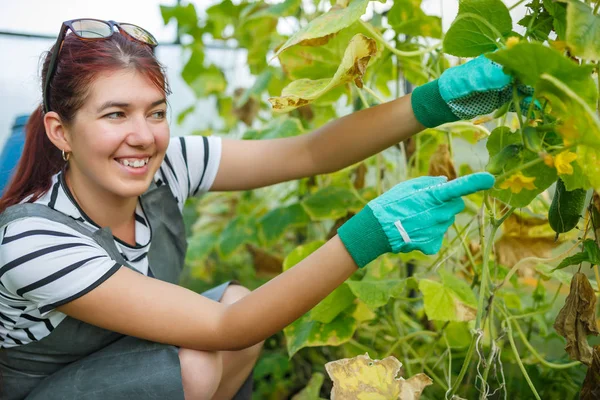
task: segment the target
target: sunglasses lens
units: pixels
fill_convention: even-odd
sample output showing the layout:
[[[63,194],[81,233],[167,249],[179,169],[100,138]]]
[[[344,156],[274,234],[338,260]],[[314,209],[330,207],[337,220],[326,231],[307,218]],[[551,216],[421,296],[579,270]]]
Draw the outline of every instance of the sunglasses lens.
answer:
[[[158,43],[154,36],[144,29],[138,26],[132,24],[126,23],[119,23],[119,26],[134,38],[138,40],[154,46],[158,45]]]
[[[84,38],[103,38],[111,36],[112,32],[110,25],[105,22],[87,19],[82,19],[71,22],[74,29],[74,33],[78,36]]]

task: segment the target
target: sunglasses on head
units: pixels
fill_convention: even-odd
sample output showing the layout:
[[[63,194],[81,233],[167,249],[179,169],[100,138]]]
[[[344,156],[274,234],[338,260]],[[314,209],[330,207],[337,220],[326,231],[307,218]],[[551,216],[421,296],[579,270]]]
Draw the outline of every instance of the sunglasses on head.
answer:
[[[152,34],[139,26],[128,23],[118,23],[112,20],[106,21],[86,18],[84,19],[76,19],[63,22],[62,26],[57,39],[44,82],[43,91],[43,101],[44,113],[50,112],[49,101],[49,95],[50,83],[56,69],[58,57],[64,40],[69,31],[82,40],[94,40],[110,38],[115,32],[115,26],[121,34],[124,34],[135,40],[143,43],[153,48],[157,46],[158,42]]]

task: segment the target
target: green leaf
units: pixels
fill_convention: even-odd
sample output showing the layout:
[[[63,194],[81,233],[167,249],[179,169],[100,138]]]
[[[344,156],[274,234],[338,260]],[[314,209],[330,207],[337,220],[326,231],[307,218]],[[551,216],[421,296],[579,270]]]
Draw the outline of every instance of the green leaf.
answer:
[[[196,107],[195,104],[192,104],[192,105],[182,111],[177,117],[177,124],[180,125],[182,124],[186,117],[194,111]]]
[[[203,230],[188,239],[188,248],[186,254],[186,262],[195,263],[203,261],[211,252],[219,240],[219,236],[217,233]]]
[[[206,9],[207,19],[206,25],[203,30],[206,32],[211,34],[215,39],[224,39],[223,32],[228,26],[235,26],[238,21],[241,9],[241,6],[233,4],[231,0],[223,0],[218,3]]]
[[[201,44],[195,44],[190,47],[191,53],[189,58],[184,66],[182,70],[181,75],[183,79],[187,84],[191,86],[196,78],[205,70],[204,63],[205,54],[203,45]]]
[[[566,40],[566,4],[552,0],[543,0],[544,7],[553,18],[553,27],[558,37],[558,40]]]
[[[291,268],[298,263],[311,254],[319,248],[326,242],[323,241],[313,241],[297,247],[286,256],[283,263],[283,272]]]
[[[404,291],[406,281],[399,279],[375,280],[363,280],[359,281],[348,281],[346,282],[353,294],[365,303],[369,308],[373,310],[382,306],[388,303],[391,297],[401,297]]]
[[[229,256],[244,244],[252,242],[255,243],[257,242],[256,238],[255,221],[253,218],[249,218],[242,216],[238,216],[231,221],[225,228],[220,237],[219,246],[220,254],[224,257]]]
[[[357,86],[362,87],[362,78],[366,70],[370,59],[376,55],[378,51],[376,41],[361,34],[357,34],[351,40],[346,49],[342,60],[335,74],[332,78],[328,78],[315,80],[305,79],[296,80],[284,88],[282,92],[282,96],[269,99],[274,109],[279,112],[285,112],[310,103],[322,96],[332,89],[340,85],[354,81]]]
[[[499,199],[515,207],[525,207],[540,193],[547,189],[557,178],[556,170],[545,165],[541,162],[537,164],[521,170],[522,174],[527,177],[536,179],[533,181],[534,189],[522,188],[519,193],[515,193],[516,189],[507,188],[502,190],[501,188],[503,182],[498,181],[490,193],[494,197]],[[520,131],[513,132],[507,127],[499,127],[493,130],[486,145],[491,159],[505,147],[512,144],[520,144],[522,140]],[[503,160],[504,164],[502,169],[498,175],[515,169],[528,162],[539,158],[538,154],[522,148],[517,157],[512,157],[506,160]]]
[[[272,121],[262,130],[249,130],[244,133],[243,139],[253,140],[282,138],[296,136],[305,132],[300,121],[295,118],[283,118],[279,118]]]
[[[485,56],[503,66],[506,72],[518,78],[522,83],[532,86],[536,86],[543,74],[549,74],[566,84],[582,97],[594,108],[597,95],[595,84],[591,76],[593,65],[580,66],[564,56],[557,50],[543,45],[540,43],[520,42],[509,49],[499,50]]]
[[[273,44],[274,38],[278,37],[276,29],[277,25],[277,19],[269,17],[265,17],[248,20],[236,27],[234,37],[238,40],[240,47],[244,47],[248,50],[247,61],[249,67],[252,74],[258,75],[264,71],[267,66],[267,54],[271,49]]]
[[[544,264],[539,264],[534,267],[541,275],[547,279],[553,278],[565,285],[570,285],[572,278],[572,274],[566,273],[566,272],[555,269],[548,265]]]
[[[293,396],[291,400],[320,400],[319,394],[324,381],[324,374],[315,371],[312,375],[306,387],[300,391],[300,392]]]
[[[274,57],[276,57],[286,49],[297,44],[304,45],[311,45],[312,42],[317,45],[321,45],[331,38],[331,35],[353,24],[365,13],[369,0],[351,0],[347,7],[345,8],[338,4],[334,5],[329,11],[313,20],[287,40],[279,49]]]
[[[490,156],[494,155],[498,153],[507,146],[513,144],[519,144],[522,142],[521,135],[519,131],[511,131],[510,127],[501,126],[494,129],[491,133],[486,143],[486,147]]]
[[[267,89],[268,85],[274,74],[273,69],[268,68],[258,76],[251,87],[244,91],[244,93],[239,98],[236,102],[235,106],[238,108],[243,106],[252,96],[258,100],[259,100],[262,93]]]
[[[329,186],[316,192],[302,201],[302,205],[312,220],[334,220],[343,217],[349,212],[356,212],[363,208],[365,204],[355,191],[341,187]]]
[[[509,34],[512,30],[512,21],[508,10],[501,0],[461,0],[459,3],[459,11],[457,16],[443,39],[444,52],[461,57],[476,57],[483,53],[497,49],[497,40]]]
[[[387,13],[389,23],[397,34],[405,34],[411,36],[419,36],[435,38],[441,38],[442,32],[441,18],[433,16],[426,15],[421,8],[421,0],[396,0],[393,4],[392,8]]]
[[[291,358],[298,350],[305,347],[326,346],[337,346],[349,341],[353,336],[358,324],[356,320],[350,315],[343,313],[335,318],[332,322],[326,324],[311,320],[308,315],[305,315],[284,329],[284,333],[286,338],[288,353]]]
[[[270,376],[270,378],[275,380],[279,379],[283,379],[286,374],[290,372],[290,359],[281,353],[267,353],[265,352],[258,361],[253,372],[254,379],[265,379]]]
[[[583,251],[572,256],[566,258],[554,269],[561,269],[571,265],[577,265],[583,262],[588,262],[594,265],[600,265],[600,250],[595,240],[591,239],[586,239],[583,243],[584,248]]]
[[[178,28],[181,33],[193,33],[197,29],[198,19],[194,4],[190,3],[184,5],[168,6],[160,5],[161,14],[165,25],[169,23],[171,19],[175,19],[177,22]]]
[[[191,83],[190,86],[194,92],[197,98],[201,98],[206,97],[212,94],[220,94],[225,91],[227,83],[223,73],[216,65],[210,65],[209,67],[199,72]]]
[[[562,137],[566,145],[577,145],[576,151],[577,157],[576,161],[594,189],[600,190],[600,120],[593,110],[577,93],[564,83],[552,76],[546,74],[541,77],[540,81],[536,87],[536,91],[539,97],[546,98],[552,106],[552,114],[560,118],[560,123],[557,130]]]
[[[336,73],[348,45],[353,37],[359,33],[369,37],[369,32],[359,23],[355,23],[350,26],[341,30],[330,40],[326,44],[319,46],[293,46],[286,51],[279,54],[279,59],[283,69],[290,79],[294,80],[299,79],[318,79],[332,76]]]
[[[567,23],[566,40],[570,50],[571,54],[589,60],[600,60],[600,16],[593,14],[592,10],[587,4],[577,1],[570,1],[567,7]]]
[[[442,283],[425,279],[419,280],[419,290],[424,294],[425,311],[428,318],[432,320],[449,321],[467,321],[475,319],[476,313],[476,305],[477,301],[469,285],[449,273],[441,270]]]
[[[553,27],[553,23],[554,19],[548,12],[544,12],[537,14],[537,18],[534,19],[534,14],[531,15],[527,15],[517,23],[527,29],[531,23],[531,28],[529,31],[529,35],[538,41],[543,42],[548,39],[548,36]]]
[[[324,323],[330,323],[343,311],[353,304],[355,297],[346,284],[343,284],[338,287],[309,312],[310,319],[316,321]]]
[[[289,228],[303,226],[310,222],[310,218],[303,208],[300,204],[294,204],[287,207],[282,207],[271,210],[258,221],[259,225],[259,234],[265,243],[269,245],[273,243],[281,237]]]
[[[265,17],[277,18],[290,16],[294,16],[300,8],[301,4],[301,0],[285,0],[285,1],[278,3],[270,5],[249,15],[245,20],[248,20]]]

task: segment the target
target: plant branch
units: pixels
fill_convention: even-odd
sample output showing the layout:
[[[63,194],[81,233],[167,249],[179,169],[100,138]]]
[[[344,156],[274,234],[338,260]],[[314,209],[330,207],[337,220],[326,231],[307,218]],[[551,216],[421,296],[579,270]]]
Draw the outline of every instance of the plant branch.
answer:
[[[517,348],[512,335],[512,330],[509,322],[505,328],[508,335],[509,341],[515,357],[523,375],[534,395],[537,400],[541,400],[541,399],[526,370],[523,364],[521,359]]]
[[[366,91],[368,93],[373,97],[381,104],[385,103],[387,101],[382,98],[376,93],[371,89],[368,87],[363,85],[363,86],[361,89]]]
[[[441,42],[435,45],[428,47],[424,49],[413,51],[402,51],[395,48],[376,31],[371,24],[360,19],[359,18],[359,22],[368,32],[374,36],[374,39],[378,41],[395,54],[402,57],[411,57],[426,54],[439,48],[441,48],[442,44]]]

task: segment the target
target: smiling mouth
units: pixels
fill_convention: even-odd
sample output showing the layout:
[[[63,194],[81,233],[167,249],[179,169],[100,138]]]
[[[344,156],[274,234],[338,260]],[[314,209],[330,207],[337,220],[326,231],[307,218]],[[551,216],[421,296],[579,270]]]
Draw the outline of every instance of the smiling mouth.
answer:
[[[139,159],[117,159],[115,160],[126,167],[139,168],[143,167],[148,164],[150,157],[145,157],[147,158]]]

